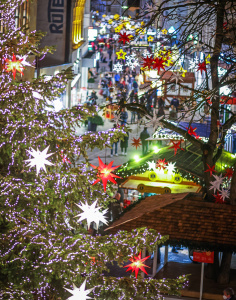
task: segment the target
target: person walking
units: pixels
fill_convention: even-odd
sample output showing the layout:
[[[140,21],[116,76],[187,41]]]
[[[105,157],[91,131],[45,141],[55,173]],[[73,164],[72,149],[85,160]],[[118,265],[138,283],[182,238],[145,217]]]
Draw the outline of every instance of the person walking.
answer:
[[[134,80],[133,83],[134,93],[138,93],[138,84],[136,80]]]
[[[117,152],[119,139],[118,139],[114,142],[113,142],[111,150],[111,154],[110,157],[113,157],[113,153],[115,149],[115,156],[118,156],[118,153]],[[117,128],[117,124],[114,124],[113,127],[115,130]]]
[[[158,111],[157,115],[158,117],[163,116],[165,116],[164,108],[164,104],[165,104],[164,100],[160,97],[158,100]]]
[[[113,61],[111,59],[108,64],[109,68],[110,68],[110,72],[112,72],[113,65]]]
[[[145,140],[150,137],[150,135],[147,130],[147,127],[144,127],[144,130],[140,133],[140,137],[142,144],[142,154],[143,156],[147,154],[148,150],[148,145],[149,141]]]
[[[128,143],[129,138],[129,134],[127,131],[126,135],[123,140],[122,139],[120,145],[121,149],[121,155],[127,155]]]
[[[178,112],[179,102],[179,101],[175,96],[171,101],[171,106],[174,106],[176,110],[176,112]]]
[[[100,60],[96,60],[96,68],[97,74],[98,74],[100,66],[99,61]]]
[[[125,126],[127,124],[128,114],[125,108],[122,108],[120,116],[121,124],[121,125]]]

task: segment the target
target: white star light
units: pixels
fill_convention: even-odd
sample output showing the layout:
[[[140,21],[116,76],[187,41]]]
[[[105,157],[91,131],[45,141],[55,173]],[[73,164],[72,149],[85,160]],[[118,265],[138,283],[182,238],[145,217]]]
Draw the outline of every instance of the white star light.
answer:
[[[219,175],[221,176],[214,175],[213,173],[213,175],[215,179],[215,181],[212,181],[210,182],[212,186],[211,185],[210,190],[213,189],[215,194],[216,190],[219,190],[220,192],[220,186],[223,182],[224,178],[222,178],[222,174]]]
[[[171,81],[174,81],[175,79],[176,85],[179,81],[183,81],[182,77],[182,73],[181,75],[179,71],[176,72],[173,72],[172,76],[171,77]]]
[[[197,53],[198,56],[199,52],[202,52],[203,46],[198,43],[200,42],[198,42],[193,49],[191,53],[192,55],[194,52],[198,52]]]
[[[54,165],[45,158],[47,158],[53,154],[54,153],[47,154],[47,153],[49,146],[46,148],[41,152],[37,149],[37,151],[35,151],[32,147],[31,150],[33,151],[26,150],[29,154],[33,156],[33,158],[31,159],[25,160],[25,162],[29,162],[30,163],[26,166],[34,167],[32,166],[36,166],[36,172],[38,176],[40,170],[42,169],[46,172],[45,164],[46,165]]]
[[[155,170],[156,169],[156,165],[155,161],[150,162],[149,160],[148,162],[147,162],[149,166],[148,167],[149,170],[153,170],[151,169]]]
[[[95,222],[97,230],[98,230],[98,226],[100,221],[105,224],[107,225],[108,224],[106,218],[105,220],[104,214],[107,213],[108,209],[106,209],[101,212],[99,211],[100,207],[95,208],[95,207],[97,203],[97,199],[90,207],[87,202],[84,205],[83,203],[80,205],[76,204],[83,212],[79,214],[76,216],[74,217],[80,217],[80,220],[79,218],[78,222],[83,220],[86,219],[87,219],[88,230],[90,227],[91,222]]]
[[[86,284],[86,280],[85,280],[82,285],[78,289],[73,283],[73,290],[65,288],[68,292],[72,294],[73,295],[69,297],[68,300],[83,300],[92,299],[91,297],[87,296],[94,288],[93,288],[86,290],[85,289]]]
[[[168,162],[168,166],[167,164],[166,168],[169,174],[172,174],[175,170],[175,164],[177,163]]]
[[[227,189],[224,189],[220,190],[219,194],[221,195],[224,201],[225,201],[225,198],[229,198],[229,190]]]
[[[144,125],[148,127],[153,127],[154,131],[158,128],[156,127],[163,125],[160,122],[160,120],[164,118],[164,116],[157,117],[156,113],[154,110],[153,117],[149,116],[146,116],[146,119],[147,117],[150,121]]]
[[[123,69],[122,63],[121,65],[119,62],[116,64],[114,64],[113,71],[121,72]]]
[[[33,67],[30,63],[25,60],[29,57],[26,55],[23,56],[17,55],[17,57],[20,61],[22,58],[21,64],[24,66],[28,66]]]

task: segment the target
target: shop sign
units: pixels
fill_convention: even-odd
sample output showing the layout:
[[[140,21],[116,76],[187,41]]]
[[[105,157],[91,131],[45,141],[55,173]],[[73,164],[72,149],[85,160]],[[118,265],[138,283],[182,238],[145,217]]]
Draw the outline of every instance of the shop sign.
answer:
[[[46,32],[46,36],[42,39],[41,44],[42,47],[47,46],[56,46],[56,51],[52,54],[47,54],[45,58],[39,61],[39,68],[63,64],[65,63],[66,33],[66,15],[67,1],[63,0],[39,0],[37,7],[37,30],[41,31]]]
[[[214,252],[206,251],[194,251],[193,254],[193,261],[204,263],[214,263]]]

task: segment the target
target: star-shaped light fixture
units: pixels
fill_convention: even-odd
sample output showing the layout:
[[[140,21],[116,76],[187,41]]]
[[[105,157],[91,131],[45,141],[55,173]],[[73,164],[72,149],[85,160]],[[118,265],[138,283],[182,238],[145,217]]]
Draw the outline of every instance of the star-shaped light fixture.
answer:
[[[203,70],[204,71],[206,72],[206,63],[204,60],[203,62],[198,64],[198,68],[197,71],[201,71],[201,75]]]
[[[136,149],[142,145],[141,142],[140,138],[137,139],[133,138],[132,141],[131,145],[137,148],[135,149],[138,150]]]
[[[93,222],[95,222],[97,231],[98,229],[99,223],[100,221],[105,224],[107,225],[107,221],[103,215],[107,213],[107,209],[106,209],[101,212],[99,211],[100,207],[97,207],[96,209],[97,199],[93,204],[89,206],[87,202],[85,204],[83,203],[80,205],[76,204],[83,212],[79,214],[76,216],[74,217],[79,217],[81,218],[77,221],[79,222],[86,219],[87,221],[88,230],[90,228],[90,224]]]
[[[85,280],[82,285],[78,289],[73,283],[73,290],[65,288],[68,292],[72,294],[72,296],[67,299],[69,300],[83,300],[92,299],[91,297],[87,296],[94,288],[93,288],[86,290],[85,289],[86,284],[86,280]]]
[[[125,60],[125,55],[126,57],[127,52],[124,52],[121,48],[120,51],[116,52],[117,58],[117,59],[121,59]]]
[[[148,163],[148,169],[151,170],[155,170],[156,169],[156,165],[155,161],[149,162],[151,161],[146,162]]]
[[[231,177],[232,178],[234,171],[234,169],[232,168],[227,168],[226,170],[226,174],[223,176],[226,177],[228,178],[228,181]]]
[[[167,161],[166,163],[165,159],[161,160],[163,159],[159,159],[156,164],[156,168],[160,168],[160,170],[163,169],[163,170],[166,169]]]
[[[99,166],[98,167],[91,164],[91,165],[93,168],[98,170],[97,178],[98,176],[98,179],[92,184],[94,185],[100,181],[101,180],[102,180],[104,188],[104,191],[106,191],[106,187],[107,183],[108,180],[114,183],[114,184],[118,184],[117,183],[114,179],[115,178],[122,178],[112,173],[111,172],[119,167],[121,165],[114,167],[112,167],[114,161],[111,161],[108,165],[104,164],[100,158],[99,156],[98,158],[99,162]]]
[[[150,257],[151,256],[148,256],[142,259],[141,256],[141,250],[139,254],[137,257],[135,256],[129,259],[131,262],[131,264],[123,267],[125,268],[129,268],[125,271],[127,272],[131,270],[133,271],[131,272],[135,272],[135,277],[137,278],[139,270],[139,269],[145,273],[146,275],[147,273],[144,267],[149,267],[142,263]]]
[[[179,81],[183,81],[182,76],[179,71],[175,71],[177,72],[173,72],[171,78],[170,82],[171,81],[174,81],[175,79],[176,85]]]
[[[166,169],[168,172],[168,174],[170,174],[174,173],[175,169],[175,164],[177,163],[168,162],[168,164],[166,168]]]
[[[22,70],[25,68],[23,67],[22,63],[24,59],[25,58],[23,58],[19,60],[17,60],[15,55],[13,52],[12,60],[7,59],[9,58],[4,59],[6,63],[5,70],[8,72],[12,72],[13,76],[14,80],[15,78],[17,70],[21,75],[24,75]]]
[[[171,140],[171,143],[174,145],[168,148],[169,149],[173,148],[174,150],[174,155],[176,155],[178,149],[180,149],[184,151],[183,147],[182,149],[181,146],[180,147],[182,140]]]
[[[208,164],[207,163],[208,169],[203,172],[210,172],[210,176],[212,176],[212,173],[215,172],[216,172],[215,167],[215,165],[212,166],[212,167]]]
[[[146,124],[144,125],[148,127],[153,127],[154,131],[156,130],[159,125],[160,127],[161,122],[160,124],[160,120],[164,118],[164,116],[157,117],[156,113],[154,110],[153,117],[149,116],[147,116],[145,117],[149,119],[149,122]]]
[[[216,190],[220,190],[220,186],[223,182],[224,178],[222,178],[222,174],[218,175],[220,176],[216,175],[213,174],[213,176],[215,179],[216,180],[209,182],[211,183],[211,187],[209,188],[210,190],[213,189],[215,194]]]
[[[27,150],[28,153],[34,157],[31,159],[25,160],[25,162],[29,162],[30,163],[26,166],[34,167],[32,166],[36,166],[36,172],[38,176],[40,170],[42,169],[46,172],[45,164],[46,165],[54,165],[46,159],[54,153],[47,154],[47,153],[49,146],[43,150],[42,152],[37,149],[37,151],[32,148],[31,147],[31,151],[29,150]]]

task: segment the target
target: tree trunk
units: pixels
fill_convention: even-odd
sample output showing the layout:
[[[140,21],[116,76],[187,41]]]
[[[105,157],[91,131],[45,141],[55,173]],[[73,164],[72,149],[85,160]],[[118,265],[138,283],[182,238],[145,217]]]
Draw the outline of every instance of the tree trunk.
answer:
[[[208,264],[205,270],[205,277],[211,279],[215,280],[216,281],[219,274],[219,253],[215,251],[214,254],[214,263],[212,264]]]
[[[226,251],[224,252],[223,253],[222,260],[220,269],[220,273],[217,279],[217,283],[222,284],[227,284],[229,283],[230,275],[230,268],[231,264],[232,252]]]

